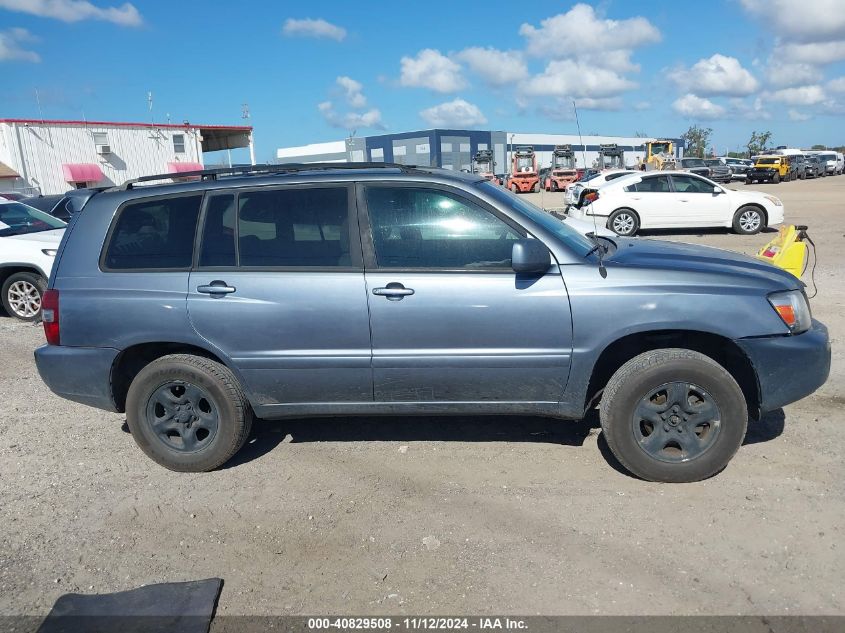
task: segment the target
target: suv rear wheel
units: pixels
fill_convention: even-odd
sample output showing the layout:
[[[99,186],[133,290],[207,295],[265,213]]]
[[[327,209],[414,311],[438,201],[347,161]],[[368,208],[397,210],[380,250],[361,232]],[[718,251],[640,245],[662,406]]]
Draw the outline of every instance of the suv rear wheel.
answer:
[[[168,469],[183,472],[202,472],[212,470],[227,462],[244,444],[251,429],[253,414],[237,379],[227,367],[207,358],[185,354],[163,356],[144,367],[133,380],[127,395],[126,408],[127,422],[136,443],[154,461]]]
[[[46,280],[37,273],[25,272],[19,272],[9,276],[2,286],[2,303],[4,308],[9,315],[24,321],[34,321],[40,318],[42,296],[46,288]]]
[[[723,470],[743,442],[747,425],[747,409],[743,393],[733,377],[720,365],[705,355],[689,350],[672,348],[646,352],[625,363],[612,377],[605,388],[600,407],[601,426],[609,447],[622,465],[634,474],[646,480],[665,482],[689,482],[705,479]]]

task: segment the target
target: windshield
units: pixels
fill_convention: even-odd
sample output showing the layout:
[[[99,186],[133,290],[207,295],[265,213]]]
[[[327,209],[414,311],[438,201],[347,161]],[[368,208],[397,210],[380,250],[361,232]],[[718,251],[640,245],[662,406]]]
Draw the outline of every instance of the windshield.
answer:
[[[652,155],[659,154],[669,153],[669,143],[652,143],[651,148]]]
[[[834,154],[821,154],[820,157],[822,160],[829,161],[835,161],[836,159],[836,155]]]
[[[683,159],[682,164],[686,167],[697,167],[706,166],[702,159]]]
[[[0,204],[0,237],[6,237],[64,228],[66,227],[66,223],[48,214],[21,203],[12,203]]]
[[[762,159],[758,159],[757,164],[764,165],[774,165],[779,164],[780,160],[779,158],[760,158]]]
[[[590,239],[570,227],[550,214],[503,188],[488,182],[482,182],[477,185],[480,189],[498,201],[533,221],[554,234],[569,248],[578,255],[584,256],[592,250],[595,245]]]
[[[532,172],[534,168],[534,161],[533,157],[517,157],[517,171],[523,173],[528,172]]]

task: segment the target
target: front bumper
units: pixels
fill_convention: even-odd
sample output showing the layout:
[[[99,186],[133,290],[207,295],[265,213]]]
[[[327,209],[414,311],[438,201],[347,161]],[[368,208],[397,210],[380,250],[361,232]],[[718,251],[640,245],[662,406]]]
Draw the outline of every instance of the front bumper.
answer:
[[[737,342],[749,358],[757,376],[760,399],[760,414],[771,411],[808,396],[825,383],[829,375],[831,360],[831,347],[826,326],[814,319],[811,328],[807,331],[797,335],[740,339]]]
[[[54,393],[66,399],[109,411],[118,411],[112,396],[111,374],[114,362],[120,351],[112,348],[90,348],[46,345],[35,349],[35,360],[41,378]]]

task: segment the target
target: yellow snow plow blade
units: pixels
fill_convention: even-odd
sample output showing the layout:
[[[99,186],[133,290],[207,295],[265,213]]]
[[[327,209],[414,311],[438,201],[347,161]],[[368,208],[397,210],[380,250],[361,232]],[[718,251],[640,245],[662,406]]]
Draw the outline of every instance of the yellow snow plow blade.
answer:
[[[773,264],[800,278],[803,270],[807,247],[804,241],[806,227],[802,226],[789,225],[781,228],[775,238],[767,244],[757,253],[756,257]]]

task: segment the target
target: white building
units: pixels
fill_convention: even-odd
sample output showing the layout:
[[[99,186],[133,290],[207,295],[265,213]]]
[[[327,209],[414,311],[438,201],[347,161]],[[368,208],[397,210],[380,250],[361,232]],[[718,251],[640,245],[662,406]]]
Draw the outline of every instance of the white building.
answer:
[[[555,145],[570,145],[574,151],[578,167],[593,167],[598,161],[601,145],[614,144],[624,152],[624,164],[634,167],[645,155],[645,142],[659,139],[650,138],[560,134],[525,133],[485,130],[431,129],[364,137],[351,137],[346,140],[277,149],[277,159],[281,162],[387,162],[439,167],[458,170],[470,170],[477,150],[488,149],[494,152],[496,174],[509,173],[512,151],[518,146],[530,146],[534,148],[540,169],[550,166]],[[681,139],[666,137],[674,142],[677,156],[683,157],[684,143]]]
[[[249,147],[251,162],[255,163],[251,126],[196,125],[91,121],[0,119],[0,190],[18,190],[28,194],[58,194],[72,188],[119,185],[128,180],[146,175],[185,172],[204,168],[203,152]]]

